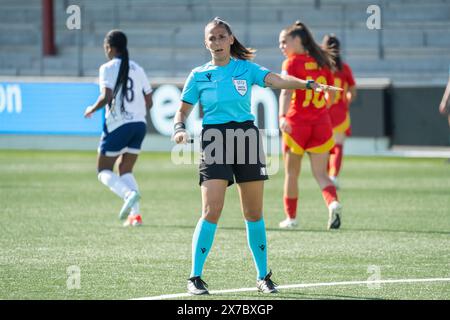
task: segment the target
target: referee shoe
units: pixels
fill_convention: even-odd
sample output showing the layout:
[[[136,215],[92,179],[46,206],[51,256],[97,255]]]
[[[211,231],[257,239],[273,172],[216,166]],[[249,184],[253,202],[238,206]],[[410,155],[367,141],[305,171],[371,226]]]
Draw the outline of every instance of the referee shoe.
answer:
[[[257,288],[259,292],[266,293],[277,293],[278,291],[276,288],[277,284],[270,279],[272,275],[272,271],[270,271],[265,277],[265,278],[261,280],[257,280]]]
[[[207,289],[208,285],[199,277],[201,276],[195,276],[197,277],[192,277],[188,279],[187,290],[188,288],[188,293],[192,294],[193,295],[205,295],[210,293]]]

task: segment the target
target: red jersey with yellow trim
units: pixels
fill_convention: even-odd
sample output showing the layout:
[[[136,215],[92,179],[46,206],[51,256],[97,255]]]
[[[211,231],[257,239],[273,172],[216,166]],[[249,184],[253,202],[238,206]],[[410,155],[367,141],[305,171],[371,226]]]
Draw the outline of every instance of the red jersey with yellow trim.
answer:
[[[344,89],[344,91],[340,92],[339,91],[335,93],[335,97],[331,109],[336,107],[345,109],[347,112],[349,102],[347,99],[347,94],[349,87],[355,86],[355,81],[353,76],[352,71],[349,65],[343,62],[343,66],[342,70],[337,70],[333,73],[334,77],[334,86]]]
[[[286,115],[287,121],[294,123],[305,123],[312,124],[330,121],[327,109],[325,96],[323,92],[316,92],[312,90],[295,90],[292,96],[290,107]],[[314,58],[306,54],[296,54],[289,57],[283,62],[282,69],[282,74],[287,74],[305,80],[313,80],[319,84],[333,85],[334,79],[332,73],[328,67],[320,67]]]

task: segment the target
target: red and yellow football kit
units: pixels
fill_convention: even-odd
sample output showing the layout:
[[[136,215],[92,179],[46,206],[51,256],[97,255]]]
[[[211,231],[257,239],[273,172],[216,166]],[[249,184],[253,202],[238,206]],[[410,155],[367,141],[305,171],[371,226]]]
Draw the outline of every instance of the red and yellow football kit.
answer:
[[[347,136],[351,136],[351,126],[349,108],[349,102],[347,99],[347,93],[350,87],[355,86],[355,81],[353,77],[351,68],[346,64],[344,62],[342,70],[336,70],[334,74],[334,86],[335,86],[345,89],[341,92],[337,92],[332,106],[330,107],[329,112],[333,127],[333,131],[336,133],[343,133]],[[328,165],[328,175],[336,178],[339,174],[342,167],[343,153],[343,144],[337,144],[330,150],[330,155]]]
[[[334,73],[334,86],[339,87],[344,89],[344,91],[336,93],[333,103],[329,110],[330,115],[334,132],[342,133],[346,133],[347,136],[350,136],[351,132],[351,126],[349,108],[349,102],[347,99],[347,93],[349,88],[355,85],[355,81],[353,76],[352,71],[348,64],[344,63],[342,70],[336,70]]]
[[[312,90],[295,90],[292,96],[290,107],[286,115],[286,119],[293,131],[289,134],[283,132],[283,147],[284,151],[291,150],[294,154],[302,155],[305,151],[315,153],[326,153],[333,147],[334,143],[331,120],[327,109],[325,96],[323,92],[316,92]],[[314,58],[306,54],[297,54],[290,57],[283,62],[282,69],[282,73],[306,80],[313,80],[317,83],[330,85],[334,85],[334,78],[330,70],[326,67],[320,67]]]

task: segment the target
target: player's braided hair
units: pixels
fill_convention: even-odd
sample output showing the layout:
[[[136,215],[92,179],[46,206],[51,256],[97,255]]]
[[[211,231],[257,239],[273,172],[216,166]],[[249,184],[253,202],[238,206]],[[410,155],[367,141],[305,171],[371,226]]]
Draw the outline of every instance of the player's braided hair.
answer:
[[[121,94],[119,99],[120,103],[120,109],[121,113],[125,112],[124,101],[124,95],[127,89],[128,76],[129,70],[129,56],[127,46],[127,37],[122,31],[118,30],[112,30],[108,32],[104,40],[112,47],[116,48],[117,51],[121,60],[119,71],[113,93],[113,100],[121,88]]]
[[[326,66],[330,68],[330,69],[334,67],[333,54],[330,50],[326,49],[322,49],[315,41],[310,31],[305,24],[300,21],[296,21],[294,24],[283,30],[287,33],[286,34],[292,37],[299,37],[303,46],[308,53],[310,55],[316,60],[320,67]]]
[[[343,69],[343,65],[342,60],[340,53],[340,42],[336,36],[336,35],[332,33],[333,34],[327,34],[323,39],[322,46],[327,49],[333,52],[334,57],[333,57],[336,67],[339,71]]]
[[[239,42],[235,35],[232,34],[231,28],[229,23],[223,20],[219,17],[216,17],[208,23],[205,28],[205,30],[211,25],[216,26],[220,25],[220,26],[224,27],[229,35],[233,35],[234,37],[234,42],[231,46],[230,51],[231,56],[237,59],[247,60],[251,60],[254,59],[256,50],[251,48],[247,48]]]

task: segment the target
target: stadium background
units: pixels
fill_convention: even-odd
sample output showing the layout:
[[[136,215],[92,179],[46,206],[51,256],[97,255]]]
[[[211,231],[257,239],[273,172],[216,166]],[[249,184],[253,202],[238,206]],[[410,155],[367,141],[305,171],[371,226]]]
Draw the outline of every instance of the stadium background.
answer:
[[[436,111],[449,75],[450,53],[450,0],[419,1],[411,0],[378,1],[332,0],[281,0],[211,1],[189,0],[157,1],[131,0],[97,1],[46,1],[2,0],[0,15],[0,146],[7,148],[43,148],[50,145],[54,148],[68,148],[58,141],[66,141],[68,134],[75,149],[94,149],[97,141],[88,137],[96,137],[101,129],[101,116],[90,122],[80,117],[85,107],[95,99],[95,84],[99,66],[105,61],[102,44],[105,33],[112,28],[121,28],[128,34],[131,57],[144,67],[155,89],[164,84],[168,86],[159,92],[149,120],[149,133],[155,134],[154,143],[145,145],[146,150],[167,150],[170,121],[178,102],[179,90],[190,70],[208,60],[208,54],[203,45],[203,25],[213,17],[219,16],[229,21],[239,39],[245,44],[258,50],[256,62],[278,73],[283,59],[278,47],[278,34],[281,29],[300,18],[312,29],[317,42],[327,33],[334,32],[342,40],[342,54],[353,69],[358,85],[359,95],[351,109],[354,136],[347,142],[349,153],[378,153],[388,151],[391,146],[403,145],[448,147],[450,142],[447,120]],[[278,105],[268,93],[270,98],[255,102],[254,108],[260,127],[276,127],[273,111]],[[380,10],[381,29],[369,29],[368,21],[374,12],[367,8],[376,4]],[[80,10],[79,29],[69,29],[68,24],[75,12],[67,8],[75,4]],[[198,131],[200,118],[197,113],[196,131]],[[35,139],[27,139],[26,134],[33,134]],[[20,90],[22,101],[16,100]]]

